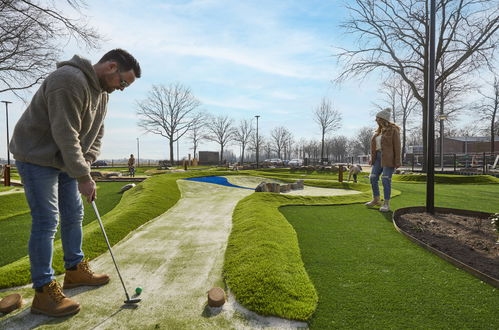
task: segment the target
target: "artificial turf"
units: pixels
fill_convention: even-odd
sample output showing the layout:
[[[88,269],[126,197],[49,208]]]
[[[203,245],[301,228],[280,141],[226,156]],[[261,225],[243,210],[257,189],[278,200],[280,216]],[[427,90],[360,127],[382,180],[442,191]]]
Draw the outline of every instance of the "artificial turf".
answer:
[[[233,228],[230,235],[225,256],[224,271],[225,280],[239,302],[251,310],[264,315],[272,315],[295,320],[307,320],[315,310],[317,303],[317,293],[304,268],[295,231],[277,209],[282,205],[324,205],[359,202],[366,202],[369,198],[369,186],[361,184],[352,184],[329,181],[306,181],[307,185],[335,188],[353,188],[364,192],[356,195],[325,197],[294,196],[269,193],[252,194],[241,201],[236,207],[233,214]],[[394,190],[394,194],[400,193]]]
[[[116,207],[102,217],[110,243],[114,245],[135,229],[164,212],[176,203],[181,196],[175,180],[196,176],[215,175],[223,173],[210,171],[200,171],[192,173],[175,173],[154,176],[140,183],[133,189],[126,191]],[[0,288],[4,288],[26,284],[30,282],[29,267],[29,258],[25,256],[6,265],[0,267]],[[92,259],[107,251],[107,245],[103,239],[99,225],[94,221],[83,226],[83,250],[87,258]],[[53,267],[57,275],[64,271],[62,249],[60,239],[54,242]],[[101,212],[106,209],[102,203],[103,196],[98,192],[99,199],[95,202]],[[9,246],[17,247],[18,242],[10,242]],[[5,233],[6,237],[10,234]]]
[[[2,206],[0,209],[0,242],[2,242],[2,252],[0,255],[0,267],[10,263],[26,255],[27,255],[28,243],[31,225],[31,215],[25,197],[23,193],[14,193],[16,194],[0,195],[0,202]],[[104,215],[115,207],[121,198],[120,188],[127,183],[119,182],[97,182],[97,198],[96,202],[99,206],[99,212]],[[83,226],[84,226],[97,219],[90,204],[84,202],[84,213]],[[60,237],[60,231],[58,231],[55,238],[56,242]]]
[[[322,329],[343,328],[397,329],[402,328],[431,329],[489,329],[498,328],[497,309],[499,302],[498,290],[483,282],[412,243],[394,229],[391,219],[391,213],[385,214],[358,204],[314,207],[310,206],[282,207],[281,211],[296,231],[305,268],[313,282],[319,297],[317,309],[309,321],[310,328]],[[436,185],[436,206],[499,212],[499,185]],[[392,208],[421,205],[425,203],[425,184],[404,184],[398,183],[393,188],[402,191],[402,195],[392,199]]]

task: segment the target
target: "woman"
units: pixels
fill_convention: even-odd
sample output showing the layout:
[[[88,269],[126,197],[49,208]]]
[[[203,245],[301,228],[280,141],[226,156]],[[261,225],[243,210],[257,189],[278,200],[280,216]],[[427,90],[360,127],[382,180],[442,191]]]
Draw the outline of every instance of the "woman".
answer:
[[[370,179],[374,199],[364,205],[371,207],[381,205],[380,192],[378,184],[379,176],[382,175],[382,182],[384,193],[384,204],[378,209],[382,212],[390,212],[391,180],[394,170],[400,166],[400,153],[401,149],[400,144],[400,136],[399,127],[390,121],[391,108],[387,108],[377,113],[376,120],[378,124],[378,128],[371,140],[371,157],[370,164],[372,167]]]

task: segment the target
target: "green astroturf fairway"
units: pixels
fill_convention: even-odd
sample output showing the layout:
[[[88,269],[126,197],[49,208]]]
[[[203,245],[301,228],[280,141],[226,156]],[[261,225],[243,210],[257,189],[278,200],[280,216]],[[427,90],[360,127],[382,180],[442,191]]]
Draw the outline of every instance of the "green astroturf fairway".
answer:
[[[31,217],[24,193],[15,193],[17,194],[0,195],[0,203],[2,207],[0,211],[0,242],[2,242],[0,257],[0,267],[10,263],[28,254],[28,243],[30,234],[31,222]],[[103,215],[112,210],[121,199],[120,188],[128,183],[125,182],[103,182],[97,184],[97,200],[99,211]],[[83,226],[97,219],[96,218],[91,206],[84,200],[84,213]],[[60,237],[60,231],[58,231],[55,238],[57,241]]]
[[[317,309],[309,321],[310,327],[314,329],[346,328],[395,329],[405,328],[434,329],[498,329],[497,307],[499,303],[499,291],[414,244],[396,231],[391,222],[391,214],[383,214],[374,209],[368,209],[360,204],[332,206],[302,206],[282,207],[281,211],[296,230],[305,267],[320,297]],[[491,212],[499,212],[499,185],[437,185],[436,190],[436,206],[467,208]],[[403,193],[391,202],[395,208],[408,206],[423,205],[425,197],[425,184],[394,184],[395,188]]]

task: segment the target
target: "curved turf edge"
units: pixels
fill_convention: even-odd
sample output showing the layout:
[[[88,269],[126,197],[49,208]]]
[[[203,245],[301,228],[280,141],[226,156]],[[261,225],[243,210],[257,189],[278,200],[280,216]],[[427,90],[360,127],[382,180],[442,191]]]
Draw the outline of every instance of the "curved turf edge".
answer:
[[[357,195],[322,197],[294,196],[269,193],[255,193],[241,200],[236,207],[233,214],[233,226],[229,239],[224,261],[224,277],[228,286],[242,305],[258,314],[276,316],[284,318],[304,321],[310,318],[317,306],[318,298],[316,290],[304,267],[296,233],[294,229],[280,212],[279,207],[294,205],[330,205],[358,203],[367,201],[371,198],[370,185],[342,183],[330,181],[307,181],[307,185],[332,188],[354,189],[363,192]],[[394,190],[393,196],[399,195],[400,191]]]
[[[435,177],[435,183],[444,184],[490,184],[499,183],[499,179],[493,176],[487,175],[472,175],[468,176],[458,175],[454,175],[437,174]],[[402,175],[393,175],[393,182],[426,182],[426,174],[406,174]]]

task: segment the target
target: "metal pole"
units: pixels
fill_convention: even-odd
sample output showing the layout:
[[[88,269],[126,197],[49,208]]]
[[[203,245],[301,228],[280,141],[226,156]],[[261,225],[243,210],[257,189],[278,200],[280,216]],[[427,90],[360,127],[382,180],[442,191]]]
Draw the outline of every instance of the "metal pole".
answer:
[[[444,121],[445,117],[444,112],[444,82],[442,79],[441,84],[440,106],[440,117],[439,115],[440,122],[440,160],[441,170],[443,173],[444,169]],[[441,77],[443,77],[444,67],[444,56],[442,56],[441,59]]]
[[[258,126],[258,121],[260,116],[258,115],[256,115],[256,124],[257,122],[256,129],[256,167],[258,170],[259,166],[259,143]]]
[[[426,206],[426,211],[431,214],[434,214],[434,161],[435,155],[434,148],[435,150],[434,124],[435,94],[435,31],[436,7],[435,0],[431,0],[430,13],[430,38],[429,42],[430,46],[429,55],[429,75],[428,98],[428,110],[427,139],[428,143],[427,158],[427,183]]]
[[[139,139],[138,137],[136,138],[137,142],[137,169],[140,165],[140,161],[139,146]]]
[[[9,128],[8,109],[8,104],[13,103],[9,101],[2,101],[0,102],[5,103],[6,119],[6,124],[7,142],[7,165],[10,165],[10,157],[9,140],[10,142],[9,135]]]

